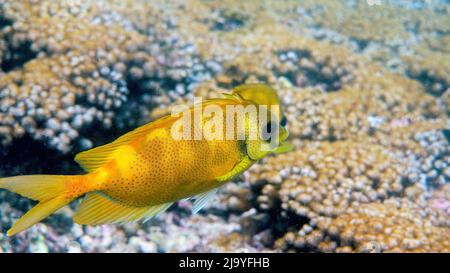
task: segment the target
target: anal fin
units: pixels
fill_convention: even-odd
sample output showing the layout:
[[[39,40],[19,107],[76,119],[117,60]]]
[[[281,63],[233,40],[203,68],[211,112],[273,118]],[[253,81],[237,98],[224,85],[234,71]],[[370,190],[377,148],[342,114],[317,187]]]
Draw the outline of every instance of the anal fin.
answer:
[[[118,203],[99,193],[89,193],[80,205],[74,217],[74,221],[79,224],[86,224],[93,225],[111,223],[123,223],[134,222],[140,220],[148,220],[158,215],[168,209],[173,203],[166,203],[154,206],[140,207],[133,207]]]

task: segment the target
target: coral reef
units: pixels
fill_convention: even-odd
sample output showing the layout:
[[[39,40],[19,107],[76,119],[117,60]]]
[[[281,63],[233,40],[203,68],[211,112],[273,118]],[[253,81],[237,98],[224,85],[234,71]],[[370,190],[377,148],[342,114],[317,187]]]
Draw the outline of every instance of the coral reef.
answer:
[[[432,222],[434,217],[433,212],[430,212],[423,208],[418,206],[410,201],[392,199],[380,204],[370,204],[361,206],[350,212],[340,215],[329,223],[319,221],[318,225],[323,227],[325,239],[319,244],[319,248],[323,251],[330,251],[345,252],[353,250],[360,252],[450,252],[450,240],[447,228],[435,227]],[[305,242],[309,242],[309,236],[307,236]],[[429,215],[423,216],[424,212]]]
[[[68,1],[57,2],[45,1],[37,5],[27,1],[15,2],[2,2],[1,17],[9,22],[2,30],[6,49],[3,53],[2,69],[6,74],[1,78],[0,93],[2,111],[0,127],[0,138],[3,146],[10,145],[14,139],[27,134],[34,139],[65,153],[75,150],[84,150],[92,147],[98,136],[89,136],[92,127],[98,127],[105,131],[112,129],[120,132],[134,127],[148,120],[148,111],[162,100],[157,100],[158,92],[167,92],[167,96],[176,98],[188,91],[198,82],[214,73],[211,68],[199,60],[194,45],[173,35],[160,36],[157,23],[150,35],[144,35],[130,22],[126,27],[120,14],[109,14],[113,4],[107,1],[81,4]],[[156,13],[148,7],[147,12]],[[158,15],[153,20],[158,21]]]
[[[229,200],[230,210],[239,207],[256,207],[257,210],[249,220],[259,227],[257,233],[270,231],[273,235],[281,237],[269,243],[274,243],[276,249],[304,251],[343,251],[347,250],[362,251],[360,247],[366,239],[360,239],[356,247],[349,237],[346,248],[336,249],[345,246],[343,242],[329,239],[327,235],[333,238],[338,234],[329,235],[327,229],[331,222],[337,221],[342,225],[341,229],[352,229],[354,224],[347,219],[364,217],[357,213],[366,214],[366,212],[357,210],[366,203],[375,206],[374,212],[367,217],[372,216],[380,221],[388,221],[389,217],[385,218],[382,207],[378,209],[378,204],[389,203],[392,196],[397,196],[405,211],[414,210],[414,218],[421,221],[426,221],[429,226],[441,226],[422,236],[430,236],[427,248],[411,248],[405,245],[396,245],[398,251],[448,251],[447,229],[450,223],[447,213],[433,211],[426,201],[429,197],[419,182],[411,180],[408,164],[415,164],[415,162],[408,162],[407,158],[398,159],[396,154],[385,147],[361,142],[338,141],[333,143],[311,143],[296,152],[267,160],[264,165],[258,166],[250,170],[247,182],[254,199],[248,199],[248,189],[246,195],[238,191],[229,193],[239,200],[239,206],[232,205],[234,201]],[[385,238],[370,237],[375,244],[382,244]],[[408,225],[400,219],[388,225]],[[379,251],[394,251],[394,247],[383,247]],[[392,215],[403,217],[401,212],[393,211]],[[443,196],[435,201],[443,202]],[[424,226],[418,224],[417,230]],[[444,243],[435,245],[434,241]],[[341,221],[335,219],[346,219]]]
[[[448,52],[430,51],[430,48],[419,48],[415,53],[414,57],[408,56],[407,55],[403,57],[407,66],[407,72],[409,76],[418,80],[424,84],[427,91],[431,94],[438,96],[440,96],[450,88],[450,76],[449,78],[450,69],[449,62],[450,56]],[[447,44],[450,45],[450,44],[447,40]]]
[[[198,215],[190,216],[191,203],[185,200],[151,223],[126,225],[80,226],[73,223],[71,217],[76,204],[67,207],[48,219],[11,239],[0,234],[0,252],[188,252],[195,251],[228,252],[286,251],[345,252],[450,252],[450,154],[449,135],[450,93],[449,64],[449,5],[441,1],[383,1],[383,5],[370,5],[365,1],[200,1],[125,0],[75,1],[0,0],[0,176],[36,173],[78,173],[82,170],[73,163],[73,156],[78,152],[107,142],[139,125],[169,113],[172,105],[192,103],[194,97],[216,97],[239,84],[247,82],[266,82],[277,90],[284,103],[291,141],[296,147],[295,151],[266,159],[254,166],[240,178],[219,190],[219,196]],[[31,202],[5,191],[0,191],[0,230],[6,231],[18,217],[31,206]]]
[[[97,252],[139,252],[143,253],[156,252],[243,252],[270,251],[270,249],[258,248],[251,245],[248,236],[243,235],[238,221],[228,222],[218,216],[197,216],[189,218],[180,219],[179,213],[169,212],[161,220],[142,226],[130,224],[122,226],[105,225],[92,227],[88,226],[82,228],[61,219],[67,211],[54,216],[52,223],[38,224],[28,232],[17,236],[11,239],[0,233],[0,253],[5,252]],[[11,216],[4,215],[1,220],[3,225]],[[46,226],[51,224],[52,228]]]

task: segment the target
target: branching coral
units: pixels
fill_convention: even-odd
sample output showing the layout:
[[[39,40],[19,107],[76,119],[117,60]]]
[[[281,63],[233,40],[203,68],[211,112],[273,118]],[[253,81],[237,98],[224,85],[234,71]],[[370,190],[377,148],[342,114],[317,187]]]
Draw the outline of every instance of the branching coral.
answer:
[[[168,92],[168,96],[174,99],[184,94],[197,82],[209,77],[214,71],[201,63],[193,45],[170,35],[162,36],[158,31],[147,36],[139,34],[140,28],[131,23],[126,27],[117,23],[122,21],[121,15],[107,16],[109,8],[114,8],[114,3],[105,2],[108,8],[104,9],[98,3],[84,4],[75,4],[69,0],[56,3],[49,1],[36,5],[26,2],[5,2],[2,6],[2,16],[11,22],[1,30],[8,49],[3,52],[2,66],[7,74],[1,78],[0,93],[2,116],[0,123],[0,136],[3,146],[11,144],[12,140],[26,134],[64,153],[73,149],[84,149],[92,147],[93,138],[88,129],[99,124],[105,131],[112,127],[118,130],[128,129],[149,120],[148,114],[151,107],[157,102],[151,95],[155,93]],[[21,68],[19,59],[23,59],[24,64]],[[11,67],[10,63],[15,63],[17,67]],[[155,12],[147,6],[149,12]]]
[[[441,187],[441,189],[433,193],[433,197],[430,199],[431,207],[435,209],[443,211],[445,213],[450,216],[450,185],[446,184],[445,186]],[[447,167],[445,174],[446,175],[448,175],[448,169]]]
[[[319,221],[318,226],[323,225],[323,232],[325,240],[319,244],[319,248],[323,251],[330,251],[345,252],[354,250],[360,252],[450,252],[450,239],[448,231],[448,223],[446,228],[434,226],[433,221],[439,216],[430,209],[425,209],[417,205],[410,201],[394,199],[391,199],[381,204],[374,204],[364,205],[342,215],[331,221]],[[309,235],[305,240],[307,243]]]
[[[447,52],[432,51],[423,47],[417,49],[413,56],[408,55],[402,56],[408,68],[407,72],[412,77],[423,83],[427,91],[431,94],[438,96],[442,95],[447,90],[450,88],[450,67],[449,63],[450,58],[450,54]],[[450,43],[446,42],[449,46]]]
[[[292,124],[290,130],[293,135],[302,139],[323,140],[339,140],[351,138],[360,135],[371,135],[382,127],[409,117],[415,121],[430,120],[440,117],[445,119],[445,110],[433,98],[413,89],[392,84],[385,87],[380,87],[381,83],[370,84],[366,82],[364,87],[353,87],[345,88],[338,93],[325,94],[313,89],[304,90],[297,92],[288,85],[280,85],[280,89],[286,105],[286,116]]]
[[[446,123],[413,121],[408,118],[394,119],[372,132],[347,131],[347,141],[322,142],[294,140],[298,147],[297,151],[265,160],[262,165],[251,169],[247,178],[248,188],[229,190],[228,206],[233,209],[253,207],[258,208],[244,218],[247,225],[256,226],[255,234],[270,234],[267,245],[275,244],[276,249],[303,251],[369,251],[372,244],[377,247],[374,251],[448,251],[448,246],[438,241],[446,239],[445,234],[449,226],[448,216],[444,213],[431,210],[428,201],[432,197],[426,192],[439,187],[448,181],[446,171],[449,145],[439,128],[444,128]],[[414,246],[409,244],[412,235],[402,236],[405,241],[397,240],[387,247],[385,243],[390,234],[366,238],[355,234],[367,230],[364,226],[355,230],[349,220],[339,221],[343,227],[333,235],[329,235],[326,225],[338,218],[351,214],[356,220],[363,216],[352,214],[361,204],[380,204],[394,196],[404,203],[404,211],[414,210],[414,217],[430,226],[430,232],[424,232],[422,223],[413,228],[427,238],[418,239],[421,243]],[[408,224],[402,219],[403,212],[393,212],[398,219],[389,222],[380,211],[380,215],[375,215],[373,221],[383,223],[388,226],[402,226]],[[353,230],[346,243],[335,237],[344,230]],[[433,199],[439,208],[445,204],[445,198]],[[241,197],[249,190],[252,194],[252,198]],[[356,244],[353,236],[359,239]],[[421,211],[426,212],[426,218]]]
[[[264,165],[253,168],[248,179],[254,199],[245,199],[240,202],[241,207],[248,206],[248,202],[258,208],[247,220],[255,223],[259,227],[254,233],[264,233],[270,230],[276,249],[304,251],[449,251],[447,230],[450,224],[446,212],[433,210],[428,204],[429,196],[418,182],[410,178],[407,172],[409,161],[405,159],[398,159],[396,154],[388,149],[366,143],[336,142],[331,144],[323,143],[309,143],[296,152],[267,160]],[[240,192],[235,190],[229,193],[237,198]],[[413,227],[408,227],[406,234],[402,231],[413,223]]]

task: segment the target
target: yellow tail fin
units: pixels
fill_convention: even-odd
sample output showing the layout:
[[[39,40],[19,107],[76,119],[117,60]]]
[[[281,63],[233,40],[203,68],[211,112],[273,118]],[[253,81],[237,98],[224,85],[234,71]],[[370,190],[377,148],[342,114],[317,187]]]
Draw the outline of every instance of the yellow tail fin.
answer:
[[[72,201],[75,196],[68,194],[68,184],[79,181],[80,176],[60,175],[28,175],[24,176],[19,176],[4,178],[0,178],[0,188],[6,189],[32,199],[40,202],[19,219],[7,233],[9,237],[12,236],[20,232],[25,230],[40,221],[67,204]]]

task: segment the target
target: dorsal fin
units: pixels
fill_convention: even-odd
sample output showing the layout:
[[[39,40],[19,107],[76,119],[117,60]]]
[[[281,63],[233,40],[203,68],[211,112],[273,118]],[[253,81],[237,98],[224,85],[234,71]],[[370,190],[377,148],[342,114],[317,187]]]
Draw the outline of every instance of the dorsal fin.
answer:
[[[111,159],[111,156],[114,151],[121,146],[129,143],[129,142],[149,133],[152,130],[160,127],[171,120],[172,116],[168,115],[155,121],[142,126],[135,129],[129,132],[118,138],[112,142],[89,150],[78,153],[75,157],[75,161],[83,167],[86,171],[90,172],[94,171],[100,167],[109,160]]]
[[[239,94],[235,93],[226,93],[222,92],[221,95],[223,95],[225,99],[229,99],[237,102],[242,102],[243,100],[243,99]]]
[[[251,89],[255,90],[256,89],[272,89],[267,84],[259,83],[246,83],[234,87],[233,89],[233,93],[239,93],[243,91],[245,91]]]
[[[88,194],[80,205],[74,217],[74,221],[79,224],[86,224],[93,225],[111,223],[123,223],[134,222],[140,220],[148,220],[158,215],[168,209],[173,203],[166,203],[153,206],[139,207],[133,207],[118,203],[99,193],[92,192]]]

